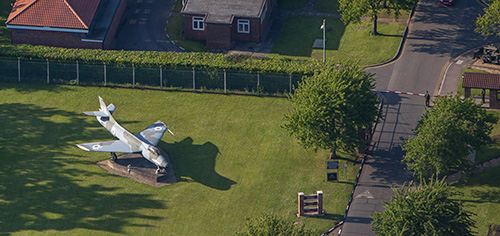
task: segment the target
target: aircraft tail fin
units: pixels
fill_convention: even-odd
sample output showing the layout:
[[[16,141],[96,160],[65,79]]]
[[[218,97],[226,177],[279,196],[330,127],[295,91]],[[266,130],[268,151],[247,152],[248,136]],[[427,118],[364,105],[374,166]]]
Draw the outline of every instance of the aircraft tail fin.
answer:
[[[85,114],[89,116],[95,116],[106,117],[110,117],[114,111],[116,107],[112,104],[109,104],[107,107],[106,105],[101,97],[99,96],[100,107],[99,111],[92,111],[82,112]]]
[[[107,117],[111,116],[111,112],[110,111],[106,105],[103,99],[99,96],[100,107],[99,111],[104,113],[107,114],[103,116],[109,116]],[[114,110],[114,105],[110,104],[109,108],[113,108],[113,112]]]

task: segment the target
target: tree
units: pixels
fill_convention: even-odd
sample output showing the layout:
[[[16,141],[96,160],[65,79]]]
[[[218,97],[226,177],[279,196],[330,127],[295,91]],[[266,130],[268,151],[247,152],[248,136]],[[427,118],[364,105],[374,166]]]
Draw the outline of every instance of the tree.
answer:
[[[499,0],[495,0],[488,8],[486,8],[484,15],[477,17],[475,32],[480,34],[484,36],[488,36],[496,34],[496,35],[500,36],[500,2]]]
[[[362,17],[367,15],[370,16],[373,22],[373,28],[371,32],[372,35],[378,35],[377,28],[378,13],[385,10],[389,14],[394,13],[395,19],[396,19],[400,16],[401,10],[405,9],[409,9],[415,4],[415,0],[358,0],[354,1],[350,0],[339,0],[339,10],[341,13],[344,23],[354,22],[355,23],[359,23]]]
[[[426,111],[422,118],[414,131],[417,136],[407,140],[403,147],[406,152],[404,159],[407,164],[409,169],[421,176],[430,176],[434,171],[437,179],[439,174],[451,170],[470,170],[474,165],[466,158],[472,150],[479,150],[480,147],[491,142],[490,134],[494,123],[498,120],[494,115],[488,113],[471,99],[462,99],[458,96],[451,96],[436,99],[434,108]]]
[[[401,190],[393,188],[396,194],[389,203],[385,203],[385,210],[382,212],[375,212],[373,216],[372,228],[377,235],[398,235],[413,236],[428,235],[451,236],[460,235],[462,236],[473,235],[474,221],[471,219],[472,213],[464,209],[462,202],[449,198],[455,194],[454,190],[445,183],[444,180],[435,182],[431,179],[429,183],[424,182],[413,190],[410,185],[404,184]]]
[[[306,230],[302,224],[298,225],[294,225],[294,223],[286,221],[280,217],[275,215],[268,214],[257,218],[253,219],[247,221],[245,225],[245,230],[236,234],[239,236],[312,236],[318,234],[308,230]]]
[[[332,151],[332,157],[334,157],[337,149],[341,148],[347,151],[352,150],[361,143],[360,134],[371,128],[378,113],[376,96],[369,90],[374,88],[374,80],[373,75],[363,71],[361,67],[354,65],[330,67],[316,73],[300,82],[294,94],[288,97],[294,106],[293,110],[284,117],[287,122],[283,127],[288,130],[291,135],[296,137],[305,148],[328,149]]]

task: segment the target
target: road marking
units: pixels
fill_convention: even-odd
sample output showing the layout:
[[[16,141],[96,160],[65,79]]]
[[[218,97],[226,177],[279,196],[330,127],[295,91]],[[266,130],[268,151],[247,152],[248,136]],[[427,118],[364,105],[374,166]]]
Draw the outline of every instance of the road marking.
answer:
[[[140,13],[140,9],[136,9],[132,12],[136,14]]]
[[[355,199],[363,198],[374,199],[373,195],[367,190],[366,191],[356,196]]]
[[[135,19],[131,19],[129,22],[129,24],[134,24],[138,21]]]
[[[146,39],[145,42],[151,42],[151,40],[150,39]]]
[[[142,0],[137,0],[136,3],[142,3],[144,1]]]
[[[156,40],[157,43],[169,43],[169,41],[167,40]]]
[[[151,13],[151,9],[146,9],[142,12],[145,14],[150,14]]]
[[[144,21],[140,21],[139,24],[146,24],[146,22]]]
[[[456,64],[460,65],[465,61],[461,60],[458,60],[456,63]]]

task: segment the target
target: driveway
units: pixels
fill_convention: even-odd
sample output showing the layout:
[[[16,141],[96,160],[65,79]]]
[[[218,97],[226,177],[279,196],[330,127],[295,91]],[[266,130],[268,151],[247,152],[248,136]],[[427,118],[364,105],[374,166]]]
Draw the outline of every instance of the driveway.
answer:
[[[127,7],[120,26],[117,33],[116,39],[112,47],[115,50],[134,50],[157,51],[181,51],[181,49],[172,43],[169,38],[167,38],[165,29],[167,20],[175,3],[175,0],[128,0]]]
[[[476,1],[457,1],[456,5],[452,7],[440,6],[437,0],[421,0],[418,5],[402,56],[395,62],[385,66],[367,70],[372,73],[376,73],[376,88],[382,90],[394,90],[418,93],[428,92],[437,96],[438,81],[448,62],[468,50],[484,44],[487,40],[473,32],[476,17],[483,12],[483,7]],[[357,236],[375,235],[371,229],[372,215],[375,211],[379,212],[384,210],[383,201],[388,202],[394,194],[392,187],[400,187],[405,182],[411,180],[411,173],[405,169],[405,165],[401,161],[404,154],[400,146],[413,134],[412,130],[416,127],[417,122],[425,111],[424,98],[419,96],[386,94],[386,102],[383,108],[384,120],[378,124],[372,142],[372,151],[367,157],[356,188],[353,195],[353,199],[340,235]],[[463,66],[453,68],[460,71]],[[458,81],[453,87],[456,92]],[[452,73],[459,76],[461,73]]]

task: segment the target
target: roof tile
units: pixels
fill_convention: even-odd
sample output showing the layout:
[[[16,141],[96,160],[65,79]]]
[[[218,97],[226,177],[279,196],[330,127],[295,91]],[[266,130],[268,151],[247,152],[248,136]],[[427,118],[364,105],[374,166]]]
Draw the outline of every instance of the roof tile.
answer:
[[[462,87],[467,88],[478,88],[491,89],[500,90],[500,74],[477,73],[471,72],[466,72],[465,71],[463,80]]]
[[[18,25],[29,26],[48,27],[61,28],[84,29],[89,29],[90,25],[101,0],[17,0],[14,5],[12,10],[6,22],[7,25]]]

